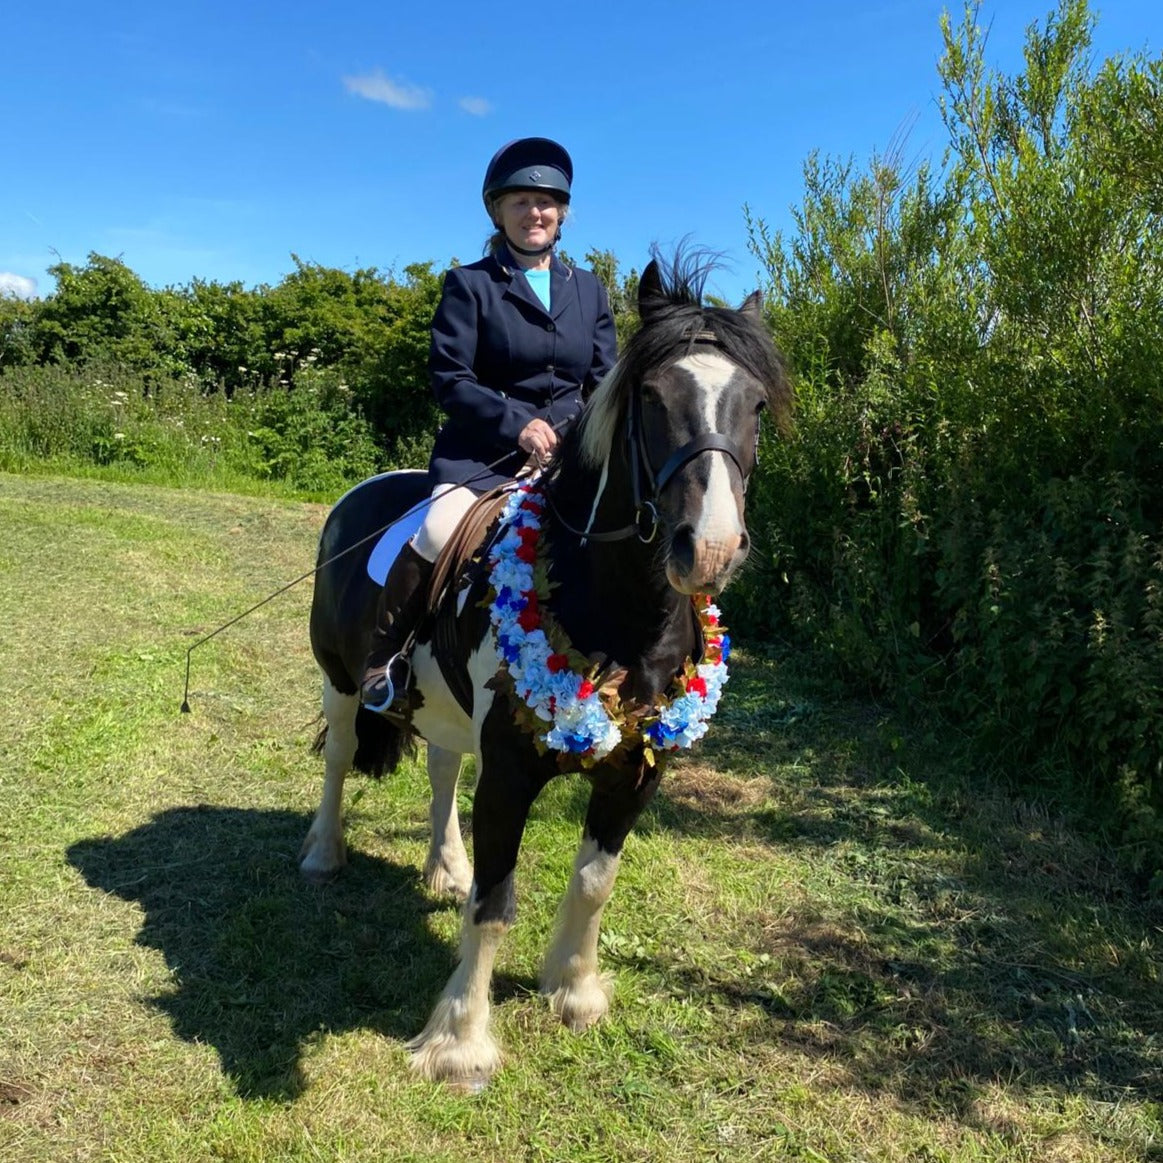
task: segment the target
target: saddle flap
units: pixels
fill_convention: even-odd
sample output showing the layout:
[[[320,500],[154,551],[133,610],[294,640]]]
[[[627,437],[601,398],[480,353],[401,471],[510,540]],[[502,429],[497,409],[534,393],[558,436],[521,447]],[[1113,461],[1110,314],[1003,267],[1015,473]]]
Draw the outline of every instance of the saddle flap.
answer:
[[[427,596],[426,619],[431,619],[433,627],[432,640],[433,651],[447,687],[465,713],[471,717],[473,709],[473,696],[467,673],[457,662],[456,605],[444,603],[445,597],[483,547],[487,531],[495,522],[513,485],[505,484],[481,496],[466,513],[441,551],[433,568]]]
[[[513,485],[506,483],[478,497],[467,511],[436,559],[428,589],[427,612],[428,616],[436,616],[448,587],[460,574],[481,548],[488,528],[495,522]]]

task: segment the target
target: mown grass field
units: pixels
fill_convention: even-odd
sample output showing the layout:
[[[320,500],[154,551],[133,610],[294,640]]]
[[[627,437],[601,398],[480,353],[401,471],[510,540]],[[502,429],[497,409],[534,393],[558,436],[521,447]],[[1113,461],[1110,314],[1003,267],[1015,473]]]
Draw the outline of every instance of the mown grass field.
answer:
[[[323,772],[307,749],[316,729],[317,684],[305,633],[310,584],[298,587],[194,653],[190,716],[178,713],[187,645],[310,566],[323,507],[138,485],[0,474],[0,1158],[7,1160],[488,1160],[1137,1161],[1163,1158],[1163,915],[1130,892],[1109,852],[1073,832],[1054,807],[959,782],[948,773],[943,733],[903,729],[877,707],[841,700],[793,657],[743,654],[707,746],[668,776],[663,793],[630,841],[604,929],[603,958],[616,983],[609,1021],[577,1037],[556,1023],[536,993],[535,974],[580,833],[585,787],[568,780],[552,785],[534,810],[519,868],[519,919],[498,960],[494,1020],[507,1066],[482,1097],[458,1097],[411,1075],[402,1043],[420,1028],[453,963],[457,910],[426,895],[418,871],[426,846],[425,776],[415,768],[349,796],[350,869],[326,889],[301,884],[294,859],[314,808]]]

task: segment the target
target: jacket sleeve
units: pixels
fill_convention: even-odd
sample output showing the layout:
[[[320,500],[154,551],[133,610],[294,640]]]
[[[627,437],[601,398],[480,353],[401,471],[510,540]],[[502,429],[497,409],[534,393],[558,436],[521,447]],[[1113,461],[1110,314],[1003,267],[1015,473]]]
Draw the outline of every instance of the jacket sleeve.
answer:
[[[509,398],[501,390],[479,383],[474,370],[479,334],[479,305],[460,269],[454,267],[446,273],[442,295],[433,320],[429,365],[431,385],[438,404],[458,427],[472,430],[482,441],[500,448],[517,449],[517,437],[534,414],[529,408]]]
[[[590,370],[582,387],[583,398],[587,398],[613,366],[617,359],[617,339],[615,326],[604,285],[599,280],[595,279],[599,303],[593,342],[593,358]]]

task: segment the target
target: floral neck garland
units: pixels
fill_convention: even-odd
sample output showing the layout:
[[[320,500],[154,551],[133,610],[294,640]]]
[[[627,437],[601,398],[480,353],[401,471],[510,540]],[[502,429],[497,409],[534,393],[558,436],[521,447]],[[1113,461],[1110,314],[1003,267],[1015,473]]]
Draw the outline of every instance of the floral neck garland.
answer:
[[[720,623],[719,611],[706,594],[693,598],[704,639],[703,661],[696,665],[689,657],[664,699],[653,705],[623,704],[616,691],[626,672],[602,676],[597,665],[570,645],[569,640],[548,609],[550,586],[539,517],[544,509],[537,479],[521,484],[510,496],[501,515],[502,534],[490,550],[491,620],[499,653],[517,699],[518,716],[534,734],[540,748],[576,757],[584,768],[609,756],[617,747],[643,742],[645,762],[653,764],[653,752],[688,748],[705,734],[726,680],[730,640]]]

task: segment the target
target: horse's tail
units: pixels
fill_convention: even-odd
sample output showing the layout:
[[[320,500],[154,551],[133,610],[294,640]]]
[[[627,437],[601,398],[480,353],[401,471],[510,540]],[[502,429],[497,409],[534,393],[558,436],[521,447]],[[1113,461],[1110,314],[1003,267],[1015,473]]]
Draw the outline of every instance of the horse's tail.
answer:
[[[389,721],[381,715],[360,706],[357,711],[355,725],[357,744],[352,766],[357,771],[375,778],[394,772],[402,759],[414,757],[417,749],[415,733]],[[325,724],[319,732],[312,746],[312,751],[317,754],[322,753],[329,729]]]

